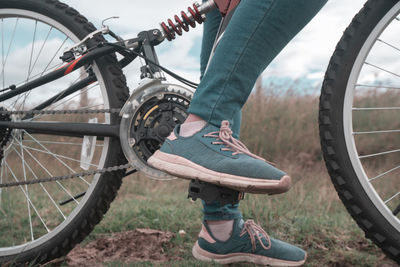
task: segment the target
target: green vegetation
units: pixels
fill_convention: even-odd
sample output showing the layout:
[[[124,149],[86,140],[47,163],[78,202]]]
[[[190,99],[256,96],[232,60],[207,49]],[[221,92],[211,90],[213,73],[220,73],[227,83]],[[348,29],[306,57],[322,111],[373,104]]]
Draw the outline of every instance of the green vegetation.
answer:
[[[261,98],[251,98],[244,112],[241,138],[252,151],[278,163],[279,167],[291,174],[295,183],[291,191],[283,195],[276,196],[246,195],[245,200],[241,202],[241,209],[246,219],[253,219],[262,225],[271,236],[296,244],[308,251],[309,256],[306,266],[384,266],[395,266],[378,248],[365,238],[363,233],[351,218],[338,198],[326,171],[320,150],[317,123],[318,97],[307,95],[299,96],[289,92],[281,95],[271,94]],[[139,175],[126,177],[117,199],[112,204],[110,210],[101,223],[85,242],[91,242],[101,235],[141,228],[149,228],[172,232],[176,235],[172,240],[172,245],[165,248],[166,253],[172,257],[178,256],[182,260],[158,263],[143,262],[126,265],[122,263],[102,263],[109,266],[214,266],[195,261],[191,255],[191,248],[200,229],[202,217],[200,201],[194,202],[186,199],[187,181],[178,180],[161,182],[149,180]],[[177,232],[182,229],[187,234],[182,237]],[[236,266],[253,266],[244,264]]]
[[[261,97],[251,96],[244,110],[241,139],[251,151],[266,158],[291,175],[294,181],[294,187],[287,193],[279,196],[247,195],[241,203],[241,210],[245,218],[255,220],[273,237],[298,245],[308,252],[308,260],[306,266],[396,266],[394,262],[387,259],[381,250],[364,237],[363,233],[349,215],[340,201],[326,171],[321,152],[318,133],[318,94],[299,95],[289,91],[282,92],[273,91]],[[116,200],[112,203],[109,211],[101,222],[81,246],[105,236],[116,233],[134,230],[138,228],[148,228],[172,232],[175,236],[163,249],[170,261],[125,263],[121,262],[102,262],[104,266],[217,266],[220,265],[198,262],[192,257],[191,250],[201,226],[202,220],[201,201],[194,202],[187,199],[187,181],[182,180],[166,181],[155,181],[135,174],[125,178]],[[355,130],[362,131],[385,129],[399,129],[398,111],[374,111],[359,112],[355,115],[356,121]],[[17,240],[25,238],[27,229],[19,226],[29,224],[19,220],[17,214],[6,212],[13,207],[25,207],[26,201],[23,195],[15,188],[19,195],[11,201],[3,196],[3,209],[0,214],[9,214],[21,225],[13,225],[7,216],[0,220],[0,234],[11,230]],[[357,147],[364,150],[360,154],[367,154],[398,149],[400,145],[398,136],[387,135],[378,137],[374,136],[361,136],[356,141]],[[378,95],[367,91],[356,98],[356,107],[383,106],[399,106],[396,100],[397,92],[386,92]],[[369,175],[374,176],[398,165],[398,155],[391,154],[384,157],[364,160],[365,168]],[[398,185],[398,175],[377,181],[375,185],[382,195],[393,195],[394,185]],[[79,185],[72,187],[73,182],[69,181],[74,194],[84,191]],[[35,203],[41,203],[40,208],[52,205],[47,203],[35,199]],[[68,205],[62,208],[68,215],[73,206]],[[10,244],[10,240],[0,238],[0,244]],[[43,189],[37,185],[30,187],[30,191]],[[40,168],[33,162],[29,162],[35,170]],[[57,173],[56,166],[49,166],[52,172]],[[33,224],[41,224],[37,218],[33,218]],[[186,234],[182,236],[177,233],[183,229]],[[69,156],[77,157],[75,149]],[[46,173],[37,173],[41,177],[46,177]],[[234,266],[252,266],[247,263]],[[49,216],[54,213],[49,212],[42,216]],[[55,189],[50,188],[52,193],[56,193]]]

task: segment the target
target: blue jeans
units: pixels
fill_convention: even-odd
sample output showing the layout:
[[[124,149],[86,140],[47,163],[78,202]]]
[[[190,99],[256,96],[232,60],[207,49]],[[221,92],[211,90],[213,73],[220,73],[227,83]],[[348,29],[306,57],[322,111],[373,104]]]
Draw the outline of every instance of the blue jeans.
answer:
[[[241,116],[241,110],[252,90],[257,79],[262,72],[299,31],[312,19],[328,0],[242,0],[237,9],[224,34],[206,71],[208,61],[221,18],[220,14],[216,10],[208,14],[204,27],[201,57],[201,80],[188,111],[202,118],[206,121],[219,127],[222,120],[229,120],[235,137],[239,136]],[[203,203],[205,220],[227,220],[242,217],[237,205],[230,205],[222,206],[217,203],[210,205]]]

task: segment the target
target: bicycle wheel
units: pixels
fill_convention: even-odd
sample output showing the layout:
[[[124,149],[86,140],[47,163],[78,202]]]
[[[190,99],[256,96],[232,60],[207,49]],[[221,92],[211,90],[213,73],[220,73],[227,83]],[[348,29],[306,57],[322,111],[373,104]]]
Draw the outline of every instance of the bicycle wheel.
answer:
[[[331,60],[324,80],[320,102],[319,122],[321,143],[326,164],[331,178],[342,201],[352,216],[368,237],[390,257],[400,263],[400,183],[399,179],[400,125],[398,118],[400,114],[400,60],[400,42],[398,36],[400,29],[400,2],[396,0],[379,1],[369,0],[353,20],[341,39]]]
[[[121,184],[121,177],[125,174],[125,170],[79,177],[68,180],[6,188],[0,189],[0,265],[9,262],[27,262],[42,263],[64,255],[88,235],[107,210]],[[65,64],[59,59],[66,47],[70,47],[96,28],[75,10],[56,0],[0,0],[1,71],[0,76],[1,89],[13,85],[20,86]],[[6,130],[2,128],[0,132],[2,155],[0,178],[0,183],[5,183],[74,174],[127,163],[116,138],[74,137],[37,134],[24,130]],[[13,111],[29,110],[58,94],[56,98],[42,110],[66,110],[109,109],[120,108],[129,96],[125,79],[115,57],[110,55],[97,60],[92,65],[84,67],[58,80],[12,98],[1,103],[2,110]],[[83,122],[94,121],[105,124],[119,124],[119,114],[101,113],[92,114],[77,113],[62,115],[41,113],[31,117],[22,115],[0,116],[0,121],[73,122]],[[94,72],[97,80],[84,88],[67,96],[59,93],[69,86],[87,77]],[[105,39],[97,37],[86,44],[92,46]]]

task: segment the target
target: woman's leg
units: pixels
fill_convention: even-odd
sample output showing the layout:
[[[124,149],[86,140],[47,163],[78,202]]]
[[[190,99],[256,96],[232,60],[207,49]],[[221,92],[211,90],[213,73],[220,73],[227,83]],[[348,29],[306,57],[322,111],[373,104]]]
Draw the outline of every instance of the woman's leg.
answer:
[[[291,179],[288,175],[252,153],[241,143],[233,139],[230,127],[247,99],[257,78],[266,67],[296,34],[304,27],[328,0],[242,0],[238,6],[220,42],[195,94],[189,109],[190,115],[184,124],[176,129],[167,139],[162,147],[148,160],[148,164],[176,176],[188,179],[197,179],[250,193],[276,194],[286,192],[291,187]],[[238,127],[239,123],[234,123],[234,127]],[[191,122],[192,126],[187,125]]]
[[[211,23],[216,27],[217,21],[212,19],[218,15],[213,13],[205,27],[201,61],[202,81],[194,99],[204,97],[205,101],[192,104],[190,111],[211,123],[218,125],[223,119],[231,119],[234,126],[240,127],[240,111],[251,90],[257,77],[265,67],[295,34],[313,15],[326,1],[317,1],[277,0],[269,1],[270,7],[265,10],[265,15],[255,27],[261,30],[255,30],[244,44],[243,51],[233,44],[229,46],[229,42],[234,42],[234,37],[228,34],[220,45],[225,45],[225,51],[221,51],[221,46],[217,48],[217,52],[210,65],[207,73],[203,76],[208,60],[208,56],[211,50],[211,36],[215,36]],[[228,263],[243,261],[249,261],[261,264],[285,264],[295,266],[301,265],[305,262],[306,254],[303,250],[291,245],[269,237],[265,231],[251,221],[243,221],[237,205],[220,206],[217,202],[207,206],[203,201],[205,222],[193,250],[193,255],[199,260],[222,260]],[[304,5],[307,1],[315,8],[308,12],[296,11],[307,17],[292,19],[296,26],[291,24],[285,26],[285,22],[278,19],[279,12],[287,9],[288,1],[295,6],[300,3]],[[260,37],[253,37],[262,31],[264,23],[262,23],[270,12],[275,14],[270,14],[273,22],[269,26],[271,42],[268,38],[257,40],[263,42],[270,49],[268,53],[262,53],[262,45],[250,44]],[[242,6],[248,3],[247,12],[238,10],[239,16],[250,11],[254,11],[261,1],[242,0]],[[228,62],[230,59],[223,60],[223,53],[237,55],[236,61]],[[277,35],[282,29],[288,27],[286,32],[282,31],[283,37],[277,38],[276,44],[272,35]],[[237,92],[225,91],[225,88],[239,90],[243,86],[245,92]],[[196,105],[208,105],[212,101],[216,101],[208,106],[202,106],[196,109]],[[284,5],[279,8],[275,5],[280,1]],[[288,17],[283,20],[291,19],[289,10]],[[238,129],[236,128],[236,136],[240,135]],[[213,86],[207,87],[213,83],[217,84]],[[224,64],[231,65],[231,69]],[[231,27],[230,33],[234,32]]]
[[[232,122],[233,117],[242,107],[246,101],[254,85],[257,78],[270,63],[289,42],[314,16],[328,0],[242,0],[238,6],[234,15],[223,36],[206,73],[200,83],[190,107],[189,112],[198,116],[216,126],[220,125],[222,120],[228,120]]]
[[[254,183],[261,182],[256,179],[264,179],[268,182],[280,182],[285,177],[283,173],[255,157],[230,137],[229,126],[225,121],[218,132],[218,128],[223,120],[229,120],[236,128],[237,137],[239,124],[233,118],[239,116],[241,108],[247,99],[257,78],[265,68],[286,45],[311,19],[328,0],[242,0],[237,9],[201,81],[188,112],[205,120],[209,124],[190,137],[181,137],[179,127],[168,137],[161,149],[149,159],[149,164],[175,174],[178,169],[181,177],[192,178],[193,174],[196,179],[202,174],[199,170],[207,174],[218,172],[219,175],[228,174],[226,179],[231,179],[234,174],[236,179],[249,180],[249,178],[241,179],[247,175],[251,177],[260,177],[252,180],[248,185],[255,188]],[[225,263],[248,261],[260,264],[265,264],[299,266],[305,262],[306,254],[303,250],[281,241],[270,238],[266,232],[252,221],[243,221],[237,206],[222,206],[217,203],[204,206],[205,221],[231,220],[231,234],[227,240],[221,240],[214,234],[209,224],[205,222],[193,250],[193,254],[197,259]],[[209,15],[209,24],[206,24],[202,55],[202,72],[204,72],[211,44],[216,32],[218,18],[215,12]],[[215,182],[222,185],[224,178]],[[261,176],[267,173],[267,177]]]
[[[204,30],[202,44],[201,56],[200,60],[201,78],[202,79],[206,69],[213,45],[220,23],[222,18],[220,14],[217,10],[215,10],[208,14],[204,26]],[[227,205],[223,206],[216,202],[212,204],[207,204],[203,201],[203,206],[204,220],[209,221],[234,220],[232,219],[240,218],[241,214],[238,209],[238,205]],[[236,137],[238,137],[240,129],[241,112],[239,111],[234,119],[233,126],[234,126],[233,130]]]

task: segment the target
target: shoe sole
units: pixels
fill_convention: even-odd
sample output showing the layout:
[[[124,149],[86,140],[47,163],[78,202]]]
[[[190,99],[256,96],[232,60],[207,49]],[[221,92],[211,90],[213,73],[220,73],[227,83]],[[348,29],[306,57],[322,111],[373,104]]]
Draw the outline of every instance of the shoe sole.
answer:
[[[288,176],[284,176],[279,180],[274,180],[251,178],[227,174],[214,171],[194,163],[182,157],[162,152],[158,150],[153,155],[147,162],[149,165],[153,167],[168,173],[177,177],[190,180],[195,179],[206,182],[233,189],[242,192],[257,194],[278,194],[286,192],[291,188],[291,178]]]
[[[215,262],[221,264],[229,264],[243,262],[251,263],[260,265],[279,266],[300,266],[304,264],[307,257],[307,253],[304,260],[300,261],[290,261],[277,259],[259,255],[255,255],[250,253],[234,253],[222,255],[216,254],[211,253],[202,249],[198,244],[198,242],[196,242],[192,250],[193,256],[198,260],[208,262]]]

